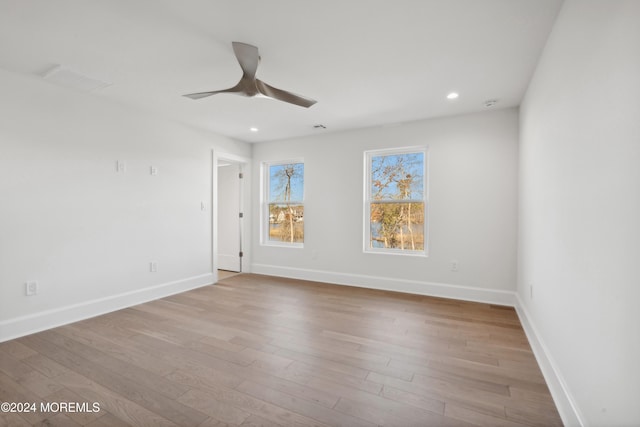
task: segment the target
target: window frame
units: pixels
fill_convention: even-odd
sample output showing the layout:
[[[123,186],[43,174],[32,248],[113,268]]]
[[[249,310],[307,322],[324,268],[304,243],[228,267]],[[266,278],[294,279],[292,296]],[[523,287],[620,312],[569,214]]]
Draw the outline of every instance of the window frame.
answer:
[[[364,213],[363,222],[364,226],[363,241],[363,252],[367,254],[376,254],[397,255],[415,257],[428,257],[428,216],[429,206],[428,202],[429,184],[428,176],[429,166],[428,168],[429,155],[428,146],[414,146],[368,150],[364,152],[364,182],[363,201]],[[371,246],[371,206],[373,202],[378,203],[424,203],[423,244],[423,250],[416,250],[392,248],[376,248]],[[386,200],[384,201],[376,201],[372,199],[372,157],[395,155],[410,154],[423,153],[422,178],[423,190],[421,199],[406,199],[395,201]]]
[[[303,177],[302,200],[291,200],[289,204],[296,205],[302,205],[304,210],[305,190],[304,176],[305,168],[304,158],[294,158],[285,160],[267,161],[261,163],[261,177],[262,183],[261,200],[261,218],[260,223],[261,233],[261,237],[260,241],[261,245],[266,246],[292,248],[304,248],[304,230],[303,233],[303,242],[287,242],[270,239],[270,215],[269,208],[272,203],[270,199],[270,168],[274,166],[294,164],[303,164]],[[303,230],[305,228],[303,222]]]

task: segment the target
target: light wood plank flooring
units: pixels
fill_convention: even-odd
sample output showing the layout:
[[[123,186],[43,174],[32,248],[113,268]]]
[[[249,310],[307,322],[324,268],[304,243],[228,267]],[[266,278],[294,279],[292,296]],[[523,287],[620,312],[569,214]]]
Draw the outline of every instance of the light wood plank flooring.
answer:
[[[219,268],[218,273],[218,279],[221,280],[240,274],[241,273],[233,271],[225,270],[220,270]]]
[[[561,421],[513,308],[246,274],[223,279],[217,284],[0,344],[0,401],[100,403],[100,412],[0,413],[0,425],[121,426],[218,426],[229,425],[256,426],[560,426]]]

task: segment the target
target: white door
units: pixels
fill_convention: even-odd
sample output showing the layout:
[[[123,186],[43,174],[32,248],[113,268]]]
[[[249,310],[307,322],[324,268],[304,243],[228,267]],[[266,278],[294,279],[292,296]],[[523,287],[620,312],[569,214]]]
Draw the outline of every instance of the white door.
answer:
[[[240,207],[240,164],[221,160],[218,164],[218,204],[217,208],[218,216],[218,269],[239,272],[241,271],[241,258],[240,254],[241,250]]]

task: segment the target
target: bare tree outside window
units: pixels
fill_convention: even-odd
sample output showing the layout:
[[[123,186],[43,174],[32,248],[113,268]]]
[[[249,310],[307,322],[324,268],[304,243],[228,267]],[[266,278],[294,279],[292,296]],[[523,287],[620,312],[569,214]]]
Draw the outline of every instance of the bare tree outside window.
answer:
[[[268,240],[291,243],[302,243],[304,239],[304,210],[303,199],[304,177],[304,163],[291,163],[285,164],[269,165],[269,223]]]
[[[425,152],[415,152],[393,153],[382,155],[370,155],[368,159],[369,177],[370,183],[368,203],[369,213],[369,249],[387,249],[405,251],[425,251],[425,197],[424,188]]]

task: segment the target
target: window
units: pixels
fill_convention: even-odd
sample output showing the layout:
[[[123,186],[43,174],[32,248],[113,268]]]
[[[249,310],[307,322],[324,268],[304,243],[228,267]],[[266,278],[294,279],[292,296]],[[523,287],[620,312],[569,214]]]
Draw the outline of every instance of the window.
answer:
[[[427,205],[426,190],[426,147],[370,151],[365,153],[366,176],[365,183],[365,252],[374,252],[416,255],[426,255],[426,209]]]
[[[265,184],[265,219],[266,225],[262,243],[292,246],[302,246],[304,239],[304,164],[300,161],[264,164]]]

